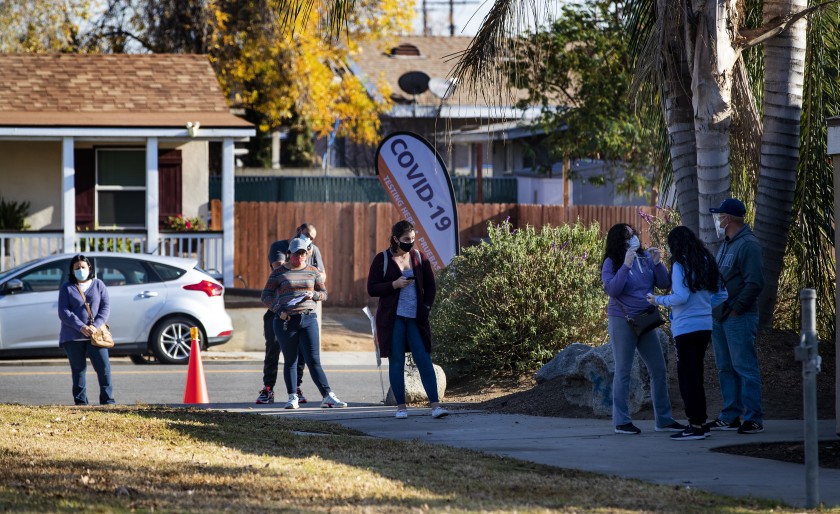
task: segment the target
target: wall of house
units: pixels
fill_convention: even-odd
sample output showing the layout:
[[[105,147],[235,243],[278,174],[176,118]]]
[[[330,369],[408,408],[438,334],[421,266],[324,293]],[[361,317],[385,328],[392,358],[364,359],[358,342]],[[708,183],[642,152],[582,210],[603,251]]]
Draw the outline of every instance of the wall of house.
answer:
[[[61,217],[58,208],[61,202],[61,178],[62,174],[61,153],[61,142],[57,141],[32,142],[12,141],[0,141],[0,194],[5,200],[19,202],[30,201],[30,207],[27,222],[32,230],[61,229]]]
[[[198,216],[205,220],[210,220],[209,191],[209,154],[208,143],[203,141],[192,141],[176,147],[182,152],[182,215],[189,217]]]

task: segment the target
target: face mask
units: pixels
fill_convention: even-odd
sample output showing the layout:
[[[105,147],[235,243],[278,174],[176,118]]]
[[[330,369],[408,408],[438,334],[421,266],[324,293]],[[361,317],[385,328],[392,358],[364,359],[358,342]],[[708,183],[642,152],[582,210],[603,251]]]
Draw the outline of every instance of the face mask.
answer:
[[[75,278],[79,281],[85,281],[87,278],[89,273],[87,269],[80,268],[73,271]]]
[[[640,246],[640,242],[638,236],[634,235],[627,241],[628,249],[637,250],[638,250]]]
[[[413,247],[414,243],[410,242],[406,243],[406,242],[399,241],[398,243],[401,250],[405,252],[409,252]]]
[[[292,254],[290,257],[289,261],[292,267],[296,268],[301,266],[304,262],[306,258],[306,255],[302,255]]]
[[[722,227],[720,218],[717,214],[714,217],[714,222],[716,233],[716,234],[719,239],[724,237],[725,235],[725,227]]]

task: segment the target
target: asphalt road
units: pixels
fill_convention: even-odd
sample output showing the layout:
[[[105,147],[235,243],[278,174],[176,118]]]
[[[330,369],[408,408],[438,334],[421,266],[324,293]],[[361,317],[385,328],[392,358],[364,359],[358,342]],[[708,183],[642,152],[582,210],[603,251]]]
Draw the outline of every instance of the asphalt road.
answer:
[[[70,366],[65,359],[0,362],[0,403],[61,404],[72,405]],[[153,365],[134,365],[126,358],[111,358],[115,400],[120,404],[182,404],[187,375],[187,366]],[[214,404],[253,404],[262,385],[262,360],[232,361],[204,360],[203,365],[209,400]],[[383,394],[378,370],[375,365],[345,365],[330,363],[323,365],[332,389],[340,399],[353,405],[382,405]],[[98,381],[95,373],[88,362],[87,378],[88,398],[94,403],[98,397]],[[320,403],[320,396],[310,378],[307,369],[302,388],[305,395],[313,401]],[[387,365],[382,367],[382,379],[387,393],[388,382]],[[285,393],[277,395],[277,403],[285,403]],[[278,386],[283,392],[281,362]]]

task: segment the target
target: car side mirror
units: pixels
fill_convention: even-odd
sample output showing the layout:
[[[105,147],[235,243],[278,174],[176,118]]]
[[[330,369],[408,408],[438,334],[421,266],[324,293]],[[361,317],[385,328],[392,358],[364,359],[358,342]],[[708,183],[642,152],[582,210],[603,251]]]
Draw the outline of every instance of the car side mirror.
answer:
[[[24,291],[24,283],[19,279],[13,279],[4,284],[2,290],[2,294],[15,294]]]

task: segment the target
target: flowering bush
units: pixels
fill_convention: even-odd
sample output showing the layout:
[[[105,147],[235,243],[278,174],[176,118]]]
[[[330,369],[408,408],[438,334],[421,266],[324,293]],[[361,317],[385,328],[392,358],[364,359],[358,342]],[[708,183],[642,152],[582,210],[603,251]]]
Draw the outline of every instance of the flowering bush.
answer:
[[[656,213],[652,215],[639,210],[640,217],[646,222],[650,237],[651,247],[659,248],[662,252],[663,261],[667,262],[669,256],[669,252],[667,244],[667,237],[671,230],[682,223],[679,212],[668,207],[656,206]]]
[[[166,221],[165,228],[172,230],[185,232],[192,231],[203,231],[208,229],[204,221],[198,217],[184,217],[181,213],[176,216],[169,216]]]
[[[579,224],[551,227],[514,229],[506,219],[501,225],[488,224],[488,242],[467,248],[437,275],[438,294],[431,316],[436,360],[453,380],[467,376],[516,376],[536,370],[572,342],[600,345],[607,340],[606,308],[607,298],[600,281],[601,258],[603,254],[603,239],[597,224],[587,227]]]

